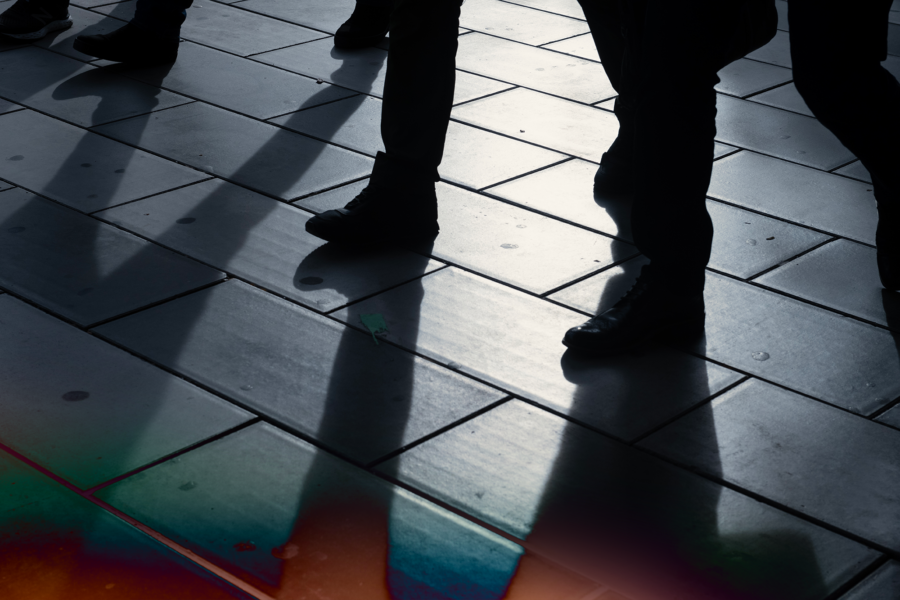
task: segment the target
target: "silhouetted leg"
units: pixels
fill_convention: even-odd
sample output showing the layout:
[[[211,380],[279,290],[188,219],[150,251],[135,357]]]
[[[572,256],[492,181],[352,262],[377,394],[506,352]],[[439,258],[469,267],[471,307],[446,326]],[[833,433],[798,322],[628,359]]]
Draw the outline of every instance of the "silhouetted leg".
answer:
[[[136,27],[157,36],[172,40],[178,40],[180,33],[180,29],[186,18],[186,9],[190,7],[193,0],[138,0],[136,5],[135,14],[131,22]]]
[[[334,45],[339,48],[346,49],[362,48],[376,45],[384,39],[389,29],[390,16],[393,6],[392,0],[357,0],[353,13],[348,18],[337,30],[334,37]]]
[[[871,174],[880,217],[877,238],[879,266],[883,284],[890,289],[900,289],[900,136],[900,83],[879,64],[887,55],[888,14],[892,0],[880,0],[849,5],[833,0],[792,0],[789,6],[791,47],[795,84],[814,115],[839,138],[842,143],[858,157]]]
[[[434,181],[438,180],[437,168],[441,161],[453,99],[455,80],[455,59],[458,43],[458,28],[461,0],[396,0],[390,26],[391,39],[384,93],[381,130],[387,157],[391,160],[428,173]]]
[[[630,173],[632,159],[634,130],[633,93],[623,78],[623,60],[625,52],[624,24],[621,16],[619,0],[579,0],[589,27],[602,64],[609,80],[618,95],[615,101],[614,108],[619,124],[619,133],[617,138],[600,159],[604,169],[620,173]]]

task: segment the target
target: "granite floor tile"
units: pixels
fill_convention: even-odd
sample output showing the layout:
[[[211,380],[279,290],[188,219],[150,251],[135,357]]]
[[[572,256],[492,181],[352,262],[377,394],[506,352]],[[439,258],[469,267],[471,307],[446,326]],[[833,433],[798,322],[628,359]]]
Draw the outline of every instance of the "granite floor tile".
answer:
[[[530,45],[536,46],[569,38],[590,31],[584,21],[535,10],[498,0],[469,0],[461,10],[460,26],[472,30]]]
[[[6,597],[36,599],[65,597],[74,600],[91,600],[100,596],[112,599],[201,598],[205,600],[254,600],[251,596],[234,587],[120,519],[7,454],[0,451],[0,515],[0,561],[3,565],[3,587]]]
[[[379,48],[368,48],[357,50],[342,50],[334,48],[332,37],[252,56],[255,60],[359,92],[382,98],[387,59],[387,52]],[[245,0],[241,6],[256,2],[267,3],[279,2],[282,0]]]
[[[5,295],[0,298],[3,322],[0,326],[0,376],[4,401],[0,406],[0,419],[4,424],[0,442],[82,489],[88,489],[244,423],[254,416],[231,404],[10,296]]]
[[[652,600],[680,597],[700,600],[825,598],[878,556],[877,552],[783,512],[521,402],[513,400],[414,448],[380,467],[404,483],[528,542],[529,547],[630,597]],[[706,431],[714,430],[710,411],[704,410]]]
[[[758,380],[750,380],[717,399],[702,413],[691,413],[643,441],[639,444],[700,472],[717,477],[796,511],[895,552],[900,548],[900,479],[897,465],[900,458],[900,432]]]
[[[188,11],[188,16],[181,29],[180,36],[185,39],[242,56],[268,51],[327,37],[324,33],[293,25],[280,20],[265,17],[256,13],[213,1],[208,1],[201,4],[193,4]],[[96,12],[127,21],[133,19],[136,1],[129,0],[96,8]],[[182,60],[180,48],[178,62]],[[317,3],[321,10],[323,3]],[[254,87],[248,83],[246,87]]]
[[[29,46],[0,54],[0,95],[23,105],[83,127],[93,126],[191,102],[191,99],[158,88],[159,80],[142,83],[41,48]]]
[[[439,170],[444,180],[477,189],[541,168],[564,159],[563,155],[457,122],[451,122],[448,128],[442,161]],[[359,96],[294,114],[272,119],[273,123],[286,126],[301,133],[355,150],[374,157],[377,151],[384,149],[380,134],[381,118],[381,101],[367,96]],[[341,123],[340,127],[335,130],[333,123]]]
[[[454,105],[471,101],[492,94],[513,88],[513,85],[457,70],[455,76]]]
[[[890,561],[881,567],[850,591],[847,595],[843,596],[841,600],[891,600],[900,594],[900,564],[896,561]],[[900,16],[897,21],[900,22]]]
[[[0,99],[0,115],[19,110],[24,108],[5,99]]]
[[[126,65],[109,65],[103,71],[119,73],[249,116],[263,119],[330,102],[354,95],[352,91],[323,83],[276,68],[189,42],[182,42],[180,46],[178,60],[172,65],[138,68]]]
[[[900,56],[900,24],[897,24],[889,22],[888,26],[887,45],[887,51],[889,55]]]
[[[900,358],[896,341],[888,331],[850,319],[790,298],[718,275],[708,274],[706,280],[706,323],[704,345],[695,344],[692,350],[718,362],[857,413],[868,415],[900,396]]]
[[[601,65],[595,62],[474,32],[460,38],[456,62],[458,69],[584,103],[595,103],[616,95]]]
[[[363,313],[382,313],[388,327],[387,339],[452,367],[622,438],[634,439],[738,380],[738,374],[687,355],[658,347],[644,353],[599,360],[579,357],[567,352],[560,340],[567,329],[586,320],[583,315],[455,269],[445,269],[426,277],[419,283],[404,286],[361,302],[351,308]],[[346,309],[335,314],[339,319],[355,325],[354,313]]]
[[[622,198],[604,198],[593,193],[593,181],[596,165],[576,159],[487,190],[489,193],[535,210],[573,222],[630,241],[631,202]],[[707,201],[707,206],[713,221],[715,231],[710,267],[743,278],[748,278],[774,266],[828,239],[826,235],[713,201]]]
[[[887,411],[877,418],[877,421],[898,429],[900,429],[900,407],[896,406]]]
[[[0,258],[0,285],[33,301],[46,309],[84,325],[99,322],[214,282],[224,277],[222,273],[69,209],[22,190],[15,189],[0,193],[0,245],[4,249]]]
[[[205,179],[207,175],[32,111],[26,110],[0,116],[4,133],[0,138],[0,178],[82,211],[94,211]],[[134,131],[141,130],[151,117],[143,116],[132,119]]]
[[[102,498],[267,593],[280,598],[308,597],[311,590],[321,597],[384,600],[391,598],[494,598],[504,595],[518,569],[529,567],[521,547],[440,508],[267,425],[256,425],[103,490]],[[577,600],[597,585],[573,576],[566,577],[544,562],[539,573],[557,587],[546,598]]]
[[[334,34],[340,25],[349,18],[355,8],[356,0],[330,0],[326,2],[309,2],[298,3],[292,0],[245,0],[239,4],[241,9],[248,10],[289,22],[299,24],[314,30]]]
[[[776,0],[775,5],[778,15],[777,29],[783,31],[789,31],[788,14],[788,5],[786,1],[782,0]]]
[[[837,240],[757,278],[758,283],[809,301],[886,326],[894,325],[900,334],[900,294],[884,290],[879,279],[875,249],[846,240]]]
[[[98,217],[283,296],[320,311],[329,311],[359,299],[413,279],[442,265],[406,251],[386,249],[362,253],[328,245],[305,231],[305,224],[312,215],[281,202],[222,181],[212,180],[99,213]]]
[[[618,134],[618,122],[613,114],[607,111],[524,89],[515,89],[456,107],[451,114],[455,119],[597,163]]]
[[[789,35],[787,31],[779,30],[771,41],[763,47],[748,54],[747,58],[783,67],[791,68],[792,66],[790,51]]]
[[[715,88],[717,92],[734,96],[743,97],[789,82],[793,78],[791,70],[761,62],[742,58],[721,69],[718,74],[721,81]]]
[[[832,172],[871,184],[872,183],[870,174],[861,161],[857,160]]]
[[[832,170],[854,159],[853,154],[843,146],[833,134],[813,118],[720,94],[717,99],[716,139],[721,142],[824,170]]]
[[[877,219],[876,202],[870,185],[750,152],[741,152],[714,162],[708,196],[780,218],[873,245]]]
[[[99,334],[207,386],[295,431],[361,463],[370,463],[503,398],[503,394],[376,339],[372,333],[354,330],[236,280],[97,328]],[[360,328],[362,314],[370,314],[350,307],[353,324]],[[422,272],[426,271],[427,259],[420,258]],[[190,335],[178,334],[187,326]],[[407,307],[414,318],[416,307]]]
[[[141,147],[262,193],[284,199],[291,199],[370,174],[372,159],[280,128],[201,103],[195,103],[157,113],[150,121],[131,119],[96,128],[104,134]]]
[[[584,14],[582,9],[577,0],[509,0],[511,3],[532,8],[551,13],[559,14],[578,19],[584,19]]]
[[[755,96],[751,99],[755,102],[805,115],[811,117],[815,117],[797,90],[795,84],[792,82],[786,85],[770,90]]]
[[[600,58],[593,39],[590,33],[580,35],[557,42],[543,45],[544,48],[580,57],[589,60],[600,62]]]

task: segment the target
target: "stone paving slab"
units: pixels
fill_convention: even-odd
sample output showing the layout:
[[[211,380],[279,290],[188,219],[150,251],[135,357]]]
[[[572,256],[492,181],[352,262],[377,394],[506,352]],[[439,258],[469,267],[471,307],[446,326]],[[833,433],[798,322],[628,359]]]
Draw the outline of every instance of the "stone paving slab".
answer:
[[[870,185],[750,152],[740,152],[713,163],[713,171],[708,196],[782,219],[873,245],[877,219],[876,201]]]
[[[256,55],[252,59],[355,91],[379,97],[383,96],[384,77],[386,70],[387,52],[379,48],[368,48],[357,50],[342,50],[334,48],[332,37]],[[259,2],[272,3],[281,0],[246,0],[240,5],[248,9],[248,4]]]
[[[334,34],[342,23],[351,15],[357,0],[330,0],[326,2],[297,2],[293,0],[245,0],[240,3],[240,8],[272,17],[281,20],[302,25],[314,30]]]
[[[330,245],[304,231],[311,214],[286,204],[219,180],[211,180],[99,213],[98,217],[167,247],[319,311],[326,312],[421,276],[442,266],[440,262],[427,260],[408,251],[388,248],[361,253]]]
[[[0,326],[0,376],[3,401],[0,405],[0,419],[4,423],[2,443],[80,488],[87,489],[122,475],[247,422],[252,415],[221,399],[7,295],[0,297],[3,322]]]
[[[544,13],[499,0],[468,0],[461,9],[460,26],[475,31],[534,46],[538,46],[590,32],[585,21],[559,16],[549,13]]]
[[[233,281],[98,328],[97,333],[194,380],[353,460],[370,463],[503,398],[503,394],[382,342],[378,343],[372,334],[353,330],[240,282]],[[362,311],[351,308],[352,323],[359,327]],[[190,336],[178,334],[185,328]]]
[[[525,6],[543,11],[567,16],[578,19],[583,19],[584,15],[580,5],[577,0],[507,0],[514,4]]]
[[[249,11],[210,0],[192,4],[187,13],[187,18],[182,27],[180,34],[181,38],[238,55],[246,56],[323,38],[326,34],[306,28],[265,17]],[[133,18],[136,4],[134,0],[127,1],[94,8],[96,12],[127,21]],[[179,50],[179,57],[177,64],[182,61],[183,44]],[[247,85],[259,91],[254,85]]]
[[[721,81],[715,87],[717,92],[743,98],[786,83],[792,80],[792,72],[788,69],[752,60],[742,58],[733,62],[719,71],[718,75]]]
[[[844,596],[845,600],[890,600],[900,595],[900,562],[890,561],[882,566],[874,573]]]
[[[215,442],[180,459],[163,464],[99,492],[100,497],[268,593],[280,597],[298,597],[310,590],[332,597],[361,597],[379,600],[394,597],[412,597],[413,592],[430,597],[500,597],[509,584],[523,555],[522,548],[327,454],[268,425],[260,424]],[[563,577],[554,569],[558,586],[553,597],[576,600],[597,586],[575,576]]]
[[[593,39],[590,33],[580,35],[556,42],[545,44],[542,47],[547,49],[572,55],[589,60],[600,62],[600,58]]]
[[[178,61],[172,65],[138,68],[108,62],[104,71],[122,74],[247,116],[263,119],[353,96],[354,92],[290,73],[270,66],[191,43],[180,43]],[[265,95],[259,92],[265,88]]]
[[[565,159],[564,155],[533,146],[467,125],[451,122],[448,128],[442,161],[439,170],[444,180],[476,189],[482,188]],[[276,118],[269,121],[311,137],[336,144],[374,157],[376,152],[385,150],[381,138],[381,101],[367,96],[358,96],[294,114]],[[333,123],[341,123],[340,129],[335,130]]]
[[[575,159],[505,184],[490,188],[489,193],[526,207],[630,241],[631,204],[626,198],[604,198],[593,193],[593,177],[597,169],[596,165]],[[714,235],[710,267],[741,278],[749,278],[829,239],[826,235],[713,201],[706,201],[714,226]]]
[[[707,410],[690,414],[646,439],[639,445],[671,458],[694,470],[715,476],[796,511],[895,552],[900,548],[900,500],[898,496],[900,452],[900,432],[860,417],[759,381],[751,380],[715,399]]]
[[[334,316],[355,326],[355,311],[382,314],[388,326],[386,339],[480,379],[624,439],[634,439],[740,379],[738,374],[687,355],[661,348],[637,356],[629,355],[599,361],[567,354],[560,340],[567,329],[584,321],[585,316],[455,269],[444,269],[421,280],[379,295],[354,306],[354,311],[342,310]]]
[[[834,171],[834,173],[853,178],[870,184],[872,183],[870,174],[863,164],[857,160],[841,168]]]
[[[810,117],[815,117],[797,90],[795,84],[792,82],[786,85],[764,92],[753,97],[752,101],[794,112]]]
[[[515,138],[598,163],[602,155],[614,141],[618,131],[618,122],[613,114],[607,111],[524,89],[514,89],[453,108],[452,118]]]
[[[900,332],[900,294],[883,289],[877,272],[876,249],[846,240],[837,240],[765,274],[756,280],[760,284],[844,313],[850,314],[888,327],[893,326]]]
[[[186,597],[213,600],[253,600],[250,596],[227,583],[133,527],[6,453],[0,450],[0,515],[0,561],[4,565],[3,586],[10,598],[52,598],[64,596],[76,600],[87,600],[100,597],[113,599]]]
[[[602,66],[594,62],[474,32],[460,38],[456,63],[458,69],[584,103],[595,103],[617,95],[608,80]]]
[[[13,112],[22,109],[23,107],[4,99],[0,99],[0,114],[5,114],[9,112]]]
[[[266,194],[284,199],[292,199],[368,175],[373,161],[369,158],[299,135],[295,133],[202,103],[195,103],[156,113],[152,119],[130,119],[95,128],[98,132],[192,166],[206,172]]]
[[[900,408],[895,406],[884,413],[876,419],[877,421],[893,427],[900,430]]]
[[[824,598],[878,556],[875,551],[651,457],[526,404],[513,400],[405,453],[380,468],[407,484],[528,542],[529,547],[634,598],[653,600],[679,597],[714,600],[731,597],[776,599]],[[714,423],[707,418],[707,431]]]
[[[29,110],[0,115],[0,126],[5,134],[0,137],[0,176],[12,183],[84,212],[95,211],[199,181],[208,177],[202,173]],[[148,116],[135,117],[136,129],[150,120]]]
[[[0,192],[0,286],[20,295],[57,314],[86,326],[124,314],[220,280],[225,274],[89,217],[19,189]]]
[[[838,140],[835,136],[815,119],[794,113],[719,94],[717,100],[716,139],[721,142],[823,170],[832,170],[847,163],[856,158]]]
[[[791,68],[792,64],[790,52],[789,33],[785,30],[779,30],[768,44],[748,54],[747,58],[787,68]],[[787,26],[784,22],[779,19],[781,24]]]
[[[160,78],[150,78],[147,83],[141,83],[47,50],[30,46],[0,54],[0,95],[43,113],[83,127],[89,127],[191,102],[190,98],[159,89]]]

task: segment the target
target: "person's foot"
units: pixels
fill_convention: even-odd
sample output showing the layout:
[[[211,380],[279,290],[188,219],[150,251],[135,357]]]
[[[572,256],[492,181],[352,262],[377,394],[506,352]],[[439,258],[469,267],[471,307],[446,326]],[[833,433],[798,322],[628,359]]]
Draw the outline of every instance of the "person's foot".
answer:
[[[124,62],[143,65],[166,64],[174,62],[177,58],[179,42],[154,35],[129,23],[109,34],[83,35],[77,36],[73,44],[74,49],[90,56],[116,62]]]
[[[391,3],[387,2],[385,6],[374,6],[358,3],[348,20],[341,25],[335,34],[334,41],[335,47],[345,49],[357,49],[376,45],[384,39],[388,32],[391,12]]]
[[[900,206],[888,208],[882,204],[879,204],[879,219],[876,233],[877,261],[880,277],[883,287],[889,290],[900,290]]]
[[[407,245],[434,240],[439,232],[437,217],[437,202],[433,179],[421,173],[412,171],[394,163],[384,154],[379,152],[369,184],[361,193],[343,208],[325,211],[306,222],[306,231],[324,240],[343,244],[364,245]]]
[[[679,290],[655,280],[649,266],[644,266],[640,275],[632,288],[614,306],[584,323],[568,330],[562,342],[571,350],[598,355],[611,355],[625,352],[651,340],[668,336],[681,335],[702,331],[705,318],[705,309],[702,291],[694,293]]]
[[[18,0],[0,15],[0,34],[19,40],[36,40],[42,38],[51,32],[70,28],[73,23],[67,11],[67,4],[43,2],[39,0]]]

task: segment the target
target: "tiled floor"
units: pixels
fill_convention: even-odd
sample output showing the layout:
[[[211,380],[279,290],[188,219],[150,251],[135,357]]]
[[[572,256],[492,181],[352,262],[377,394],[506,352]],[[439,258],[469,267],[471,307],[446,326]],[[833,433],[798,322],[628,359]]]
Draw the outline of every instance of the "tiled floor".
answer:
[[[363,188],[381,143],[379,129],[387,51],[335,51],[331,36],[353,8],[353,0],[207,0],[190,8],[178,60],[172,67],[140,68],[89,60],[71,47],[75,34],[111,31],[133,15],[133,1],[73,0],[74,28],[29,45],[0,41],[0,596],[3,600],[124,598],[412,600],[898,600],[900,585],[900,294],[881,290],[875,266],[875,204],[868,172],[811,114],[792,83],[786,4],[779,0],[779,34],[770,44],[720,72],[716,154],[707,204],[716,232],[708,273],[706,336],[601,360],[572,355],[559,343],[565,330],[618,299],[644,261],[632,244],[628,203],[594,196],[591,182],[599,159],[617,134],[610,87],[576,0],[467,0],[462,11],[456,94],[438,191],[442,233],[430,248],[360,252],[323,244],[303,229],[313,214],[345,204]],[[900,73],[900,0],[892,12],[887,69]]]

